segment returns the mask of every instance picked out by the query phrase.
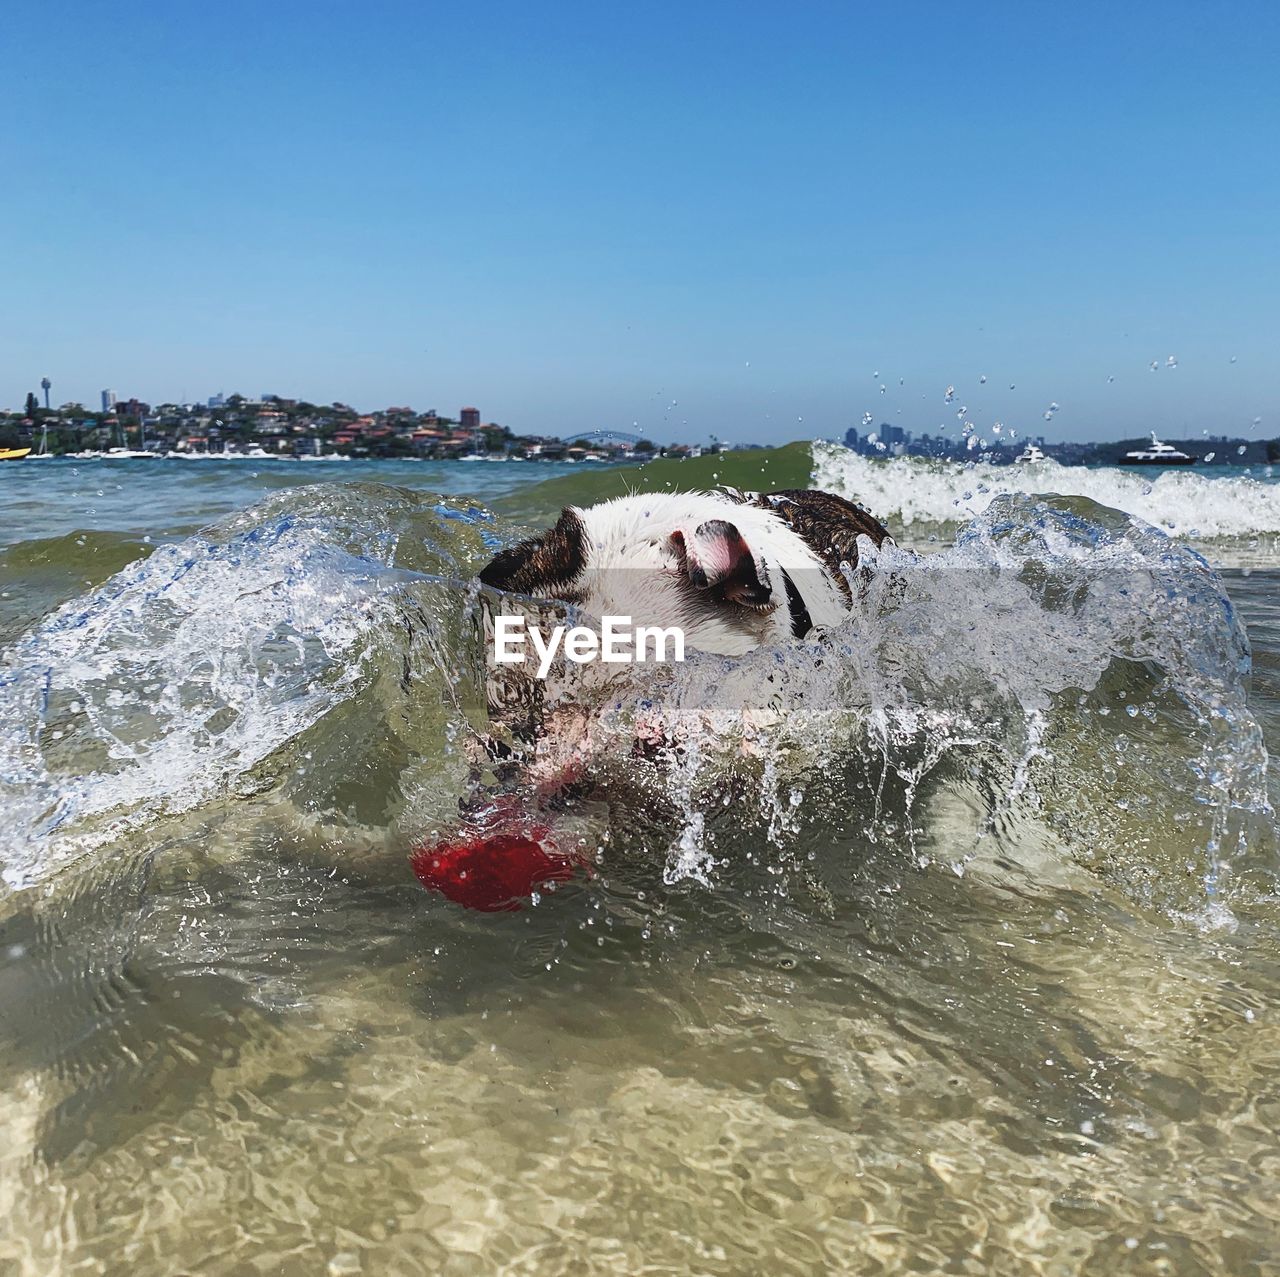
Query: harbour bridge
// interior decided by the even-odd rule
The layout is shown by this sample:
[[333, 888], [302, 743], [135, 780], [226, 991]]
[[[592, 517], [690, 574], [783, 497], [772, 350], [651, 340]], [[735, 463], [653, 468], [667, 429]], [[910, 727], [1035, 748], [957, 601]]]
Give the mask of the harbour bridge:
[[603, 430], [598, 430], [583, 431], [563, 437], [565, 443], [577, 442], [603, 444], [615, 442], [633, 445], [644, 440], [644, 436], [616, 430], [607, 429]]

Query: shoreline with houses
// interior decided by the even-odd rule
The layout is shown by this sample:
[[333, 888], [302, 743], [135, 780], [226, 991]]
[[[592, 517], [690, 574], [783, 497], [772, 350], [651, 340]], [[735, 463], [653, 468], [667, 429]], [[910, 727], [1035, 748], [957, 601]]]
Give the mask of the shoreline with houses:
[[497, 422], [483, 422], [477, 408], [464, 406], [455, 417], [398, 405], [363, 414], [344, 402], [325, 405], [270, 394], [254, 400], [241, 395], [215, 396], [202, 405], [169, 403], [152, 405], [134, 398], [122, 400], [104, 390], [102, 412], [92, 412], [75, 403], [56, 408], [41, 407], [30, 394], [23, 412], [0, 412], [0, 447], [31, 448], [31, 456], [63, 456], [79, 458], [165, 456], [264, 460], [287, 459], [355, 459], [622, 461], [660, 456], [697, 456], [707, 449], [685, 443], [658, 444], [643, 438], [603, 430], [566, 439], [541, 435], [519, 435]]
[[[707, 445], [679, 442], [659, 443], [639, 436], [606, 429], [563, 437], [518, 434], [500, 423], [483, 421], [477, 407], [462, 407], [455, 416], [398, 405], [364, 413], [341, 401], [325, 405], [266, 393], [256, 400], [238, 394], [213, 396], [203, 404], [149, 403], [103, 391], [101, 410], [94, 413], [77, 402], [48, 407], [48, 380], [42, 381], [46, 406], [29, 393], [23, 411], [0, 410], [0, 455], [18, 453], [29, 459], [64, 457], [77, 459], [170, 457], [186, 459], [337, 461], [357, 459], [456, 461], [502, 460], [613, 463], [643, 461], [656, 456], [682, 458], [729, 450], [733, 446], [713, 436]], [[915, 456], [1001, 465], [1040, 456], [1067, 465], [1123, 464], [1126, 451], [1148, 445], [1144, 438], [1104, 442], [1047, 442], [1042, 436], [982, 438], [972, 432], [955, 439], [926, 433], [916, 436], [904, 428], [884, 423], [872, 430], [864, 418], [863, 429], [849, 428], [840, 441], [852, 450], [872, 457]], [[1280, 442], [1205, 434], [1201, 438], [1170, 440], [1205, 464], [1247, 465], [1280, 463]]]

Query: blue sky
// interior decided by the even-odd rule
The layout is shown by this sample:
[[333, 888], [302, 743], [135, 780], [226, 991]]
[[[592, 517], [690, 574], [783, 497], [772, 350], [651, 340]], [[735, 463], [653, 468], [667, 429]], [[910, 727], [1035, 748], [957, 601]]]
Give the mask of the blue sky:
[[47, 373], [56, 399], [95, 403], [102, 387], [155, 400], [237, 391], [455, 410], [465, 402], [520, 431], [636, 427], [658, 438], [776, 440], [842, 433], [866, 414], [918, 430], [958, 429], [961, 406], [984, 433], [996, 420], [1024, 432], [1084, 438], [1159, 430], [1280, 435], [1280, 75], [1280, 4], [1147, 4], [365, 3], [9, 3], [0, 12], [6, 74], [0, 153], [9, 187], [0, 210], [6, 302], [0, 310], [0, 406], [17, 406]]

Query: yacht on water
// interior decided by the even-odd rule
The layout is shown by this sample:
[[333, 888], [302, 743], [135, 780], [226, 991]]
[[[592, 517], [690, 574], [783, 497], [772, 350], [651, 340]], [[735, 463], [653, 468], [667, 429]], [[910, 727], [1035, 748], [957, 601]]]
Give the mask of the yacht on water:
[[1016, 458], [1016, 464], [1033, 464], [1047, 460], [1046, 455], [1039, 446], [1033, 443], [1028, 443], [1021, 454]]
[[1133, 450], [1124, 454], [1119, 464], [1127, 465], [1178, 466], [1195, 464], [1197, 458], [1159, 440], [1153, 432], [1151, 438], [1151, 443], [1147, 448]]
[[321, 440], [317, 437], [312, 440], [313, 446], [313, 453], [303, 453], [298, 455], [298, 460], [304, 462], [348, 462], [352, 459], [349, 455], [333, 452], [325, 453], [321, 451]]
[[48, 447], [48, 428], [47, 423], [42, 426], [40, 445], [38, 449], [31, 453], [30, 460], [47, 460], [52, 459], [55, 454], [49, 452]]
[[[166, 455], [146, 446], [145, 427], [139, 426], [139, 448], [129, 447], [123, 426], [118, 428], [121, 444], [104, 449], [84, 449], [67, 455], [70, 459], [83, 460], [106, 459], [110, 460], [131, 459], [158, 459]], [[42, 439], [42, 453], [47, 444]]]

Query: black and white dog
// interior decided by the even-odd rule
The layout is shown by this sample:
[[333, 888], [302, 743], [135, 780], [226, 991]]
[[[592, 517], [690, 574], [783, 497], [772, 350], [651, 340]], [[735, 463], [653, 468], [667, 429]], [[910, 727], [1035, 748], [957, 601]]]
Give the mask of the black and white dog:
[[[770, 704], [751, 709], [752, 695], [738, 696], [724, 683], [770, 684], [744, 658], [756, 648], [792, 644], [840, 623], [852, 606], [862, 538], [878, 549], [888, 534], [873, 518], [843, 498], [819, 491], [789, 490], [760, 495], [724, 490], [710, 493], [632, 495], [584, 508], [566, 508], [552, 528], [497, 554], [479, 573], [486, 644], [488, 731], [467, 738], [476, 788], [460, 805], [461, 823], [445, 837], [414, 852], [414, 871], [425, 885], [475, 909], [508, 909], [547, 881], [562, 881], [593, 861], [603, 840], [600, 807], [643, 810], [646, 818], [627, 828], [659, 829], [653, 815], [670, 807], [669, 769], [698, 761], [705, 738], [732, 751], [734, 726], [748, 733], [777, 721], [780, 711]], [[632, 627], [681, 632], [685, 646], [706, 654], [693, 680], [681, 681], [671, 665], [646, 675], [603, 662], [572, 669], [561, 659], [552, 676], [541, 636], [543, 665], [509, 663], [494, 640], [517, 621], [540, 636], [545, 624], [564, 635], [563, 617], [575, 614], [600, 621], [602, 638], [612, 619], [626, 618]], [[690, 699], [688, 681], [706, 686], [723, 705]], [[673, 700], [666, 677], [685, 683]], [[740, 752], [750, 756], [753, 747], [742, 734]]]
[[[878, 550], [888, 537], [886, 529], [862, 509], [839, 496], [817, 490], [786, 490], [760, 494], [723, 491], [632, 495], [584, 508], [567, 507], [551, 529], [499, 553], [480, 573], [480, 583], [513, 599], [499, 603], [503, 610], [530, 611], [539, 628], [549, 619], [545, 609], [573, 609], [589, 618], [628, 617], [633, 627], [679, 628], [687, 649], [734, 658], [762, 647], [785, 645], [839, 624], [852, 605], [862, 537]], [[589, 756], [598, 742], [592, 706], [615, 702], [632, 666], [593, 666], [569, 670], [562, 660], [551, 679], [533, 678], [529, 668], [490, 663], [486, 687], [491, 729], [485, 748], [493, 759], [532, 752], [553, 773], [567, 751]], [[655, 709], [637, 728], [636, 747], [663, 741], [672, 727]], [[485, 600], [486, 638], [493, 643], [493, 617]]]
[[500, 553], [480, 572], [480, 582], [496, 590], [573, 604], [592, 617], [627, 616], [634, 625], [679, 626], [691, 649], [734, 656], [840, 623], [851, 603], [850, 573], [858, 567], [860, 537], [879, 548], [889, 534], [872, 516], [842, 497], [816, 490], [786, 490], [756, 495], [725, 489], [713, 492], [632, 495], [585, 508], [566, 507], [553, 528]]

